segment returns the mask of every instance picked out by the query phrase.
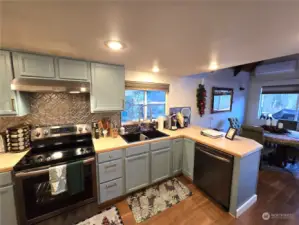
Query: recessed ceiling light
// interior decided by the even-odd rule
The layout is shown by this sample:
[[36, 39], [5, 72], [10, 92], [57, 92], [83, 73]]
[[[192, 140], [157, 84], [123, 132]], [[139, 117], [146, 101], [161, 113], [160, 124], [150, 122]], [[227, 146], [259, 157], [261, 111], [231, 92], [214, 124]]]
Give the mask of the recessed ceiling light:
[[154, 66], [152, 70], [152, 72], [157, 73], [160, 71], [159, 67], [158, 66]]
[[80, 90], [82, 92], [86, 92], [87, 90], [87, 88], [85, 87], [81, 87]]
[[79, 94], [81, 92], [79, 91], [69, 91], [70, 94]]
[[215, 62], [211, 62], [209, 68], [209, 69], [213, 71], [218, 69], [218, 64]]
[[107, 47], [115, 51], [116, 51], [120, 50], [124, 48], [124, 44], [118, 41], [109, 40], [111, 41], [106, 41], [105, 44]]

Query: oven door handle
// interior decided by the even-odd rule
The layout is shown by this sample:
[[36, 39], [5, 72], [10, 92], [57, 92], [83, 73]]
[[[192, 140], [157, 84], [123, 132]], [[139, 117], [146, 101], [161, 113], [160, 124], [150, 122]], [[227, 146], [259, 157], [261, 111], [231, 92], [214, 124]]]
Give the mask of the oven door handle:
[[[36, 176], [48, 173], [50, 167], [47, 168], [39, 170], [32, 171], [20, 172], [16, 173], [15, 176], [18, 177], [23, 177], [21, 178]], [[83, 164], [86, 165], [90, 164], [96, 159], [93, 157], [91, 158], [90, 158], [83, 160]]]

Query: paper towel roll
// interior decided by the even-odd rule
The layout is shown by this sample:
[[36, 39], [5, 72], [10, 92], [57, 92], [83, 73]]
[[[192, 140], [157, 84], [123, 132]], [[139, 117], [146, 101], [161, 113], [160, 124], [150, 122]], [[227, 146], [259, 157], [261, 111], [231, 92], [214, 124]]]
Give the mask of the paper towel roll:
[[158, 118], [158, 130], [162, 131], [164, 128], [164, 117], [160, 116]]

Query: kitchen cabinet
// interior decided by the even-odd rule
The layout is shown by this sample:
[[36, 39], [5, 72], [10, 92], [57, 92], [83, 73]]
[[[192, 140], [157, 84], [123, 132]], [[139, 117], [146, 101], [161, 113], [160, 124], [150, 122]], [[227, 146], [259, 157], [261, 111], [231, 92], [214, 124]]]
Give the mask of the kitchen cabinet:
[[15, 75], [16, 78], [47, 78], [47, 79], [51, 78], [55, 78], [55, 74], [54, 57], [48, 56], [34, 55], [36, 54], [20, 53], [14, 52], [13, 54], [12, 52], [13, 58], [13, 63]]
[[172, 170], [173, 174], [177, 174], [181, 172], [182, 171], [183, 153], [183, 139], [174, 139], [172, 143]]
[[[12, 183], [10, 179], [11, 177], [10, 173], [0, 173], [0, 225], [17, 225], [16, 209], [14, 195], [13, 187]], [[9, 182], [9, 184], [6, 183]]]
[[150, 169], [149, 160], [149, 153], [145, 153], [143, 154], [129, 157], [125, 159], [126, 179], [126, 193], [132, 192], [147, 186], [150, 184], [149, 173], [149, 167]]
[[189, 139], [184, 139], [183, 154], [183, 166], [182, 171], [184, 175], [192, 179], [193, 179], [194, 162], [195, 146], [195, 142]]
[[76, 60], [62, 58], [58, 58], [57, 61], [57, 74], [60, 79], [84, 81], [89, 81], [90, 75], [90, 63], [88, 62]]
[[0, 88], [1, 92], [0, 99], [0, 116], [3, 115], [17, 115], [21, 116], [27, 114], [29, 111], [29, 107], [27, 95], [28, 94], [24, 93], [16, 92], [11, 90], [11, 82], [13, 79], [12, 67], [11, 63], [10, 52], [6, 51], [0, 50]]
[[168, 149], [164, 149], [152, 152], [151, 155], [151, 175], [152, 183], [154, 183], [165, 179], [169, 177], [170, 175], [170, 148], [166, 148]]
[[92, 63], [91, 66], [91, 113], [106, 111], [120, 111], [124, 109], [125, 89], [125, 70], [123, 66], [115, 65], [108, 65], [97, 63]]

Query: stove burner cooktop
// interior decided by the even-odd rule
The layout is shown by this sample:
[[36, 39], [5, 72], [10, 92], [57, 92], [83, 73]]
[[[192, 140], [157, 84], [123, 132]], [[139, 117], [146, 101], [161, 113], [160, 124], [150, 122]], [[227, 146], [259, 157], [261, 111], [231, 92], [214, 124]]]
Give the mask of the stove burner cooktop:
[[[57, 164], [66, 163], [86, 158], [92, 156], [95, 154], [92, 142], [91, 133], [86, 131], [83, 133], [74, 132], [70, 133], [68, 132], [73, 130], [71, 126], [70, 125], [60, 128], [56, 126], [54, 127], [37, 128], [32, 130], [31, 133], [34, 134], [38, 131], [48, 130], [52, 130], [52, 137], [36, 138], [32, 140], [32, 148], [17, 164], [14, 168], [15, 171], [27, 170], [28, 169], [46, 166], [53, 166]], [[54, 132], [53, 133], [54, 128], [59, 129], [60, 133]], [[78, 125], [72, 126], [77, 129]]]

